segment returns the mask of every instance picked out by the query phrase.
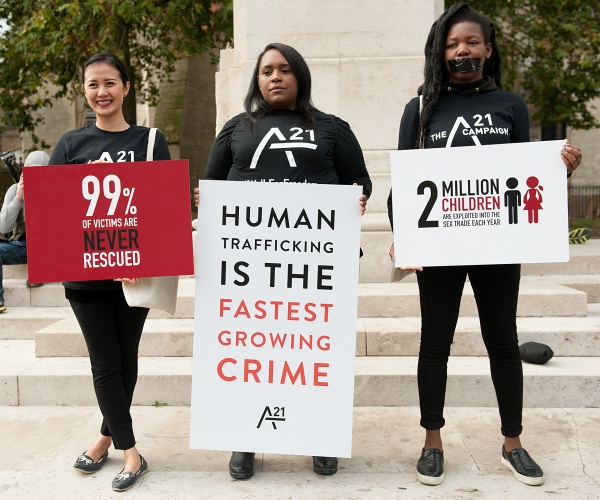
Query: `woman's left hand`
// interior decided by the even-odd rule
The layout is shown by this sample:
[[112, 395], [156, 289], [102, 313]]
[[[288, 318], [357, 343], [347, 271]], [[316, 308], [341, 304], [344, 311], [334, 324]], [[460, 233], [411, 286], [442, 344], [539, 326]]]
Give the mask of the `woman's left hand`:
[[570, 144], [567, 139], [566, 142], [561, 151], [561, 156], [569, 174], [575, 171], [580, 165], [582, 161], [582, 154], [581, 150], [577, 147]]
[[[359, 198], [359, 204], [361, 212], [361, 216], [363, 216], [364, 215], [366, 211], [367, 199], [366, 195], [362, 194]], [[352, 184], [355, 185], [359, 185], [356, 183]]]
[[134, 284], [138, 283], [139, 279], [137, 278], [116, 278], [115, 281], [119, 281], [124, 283], [127, 284]]
[[359, 203], [361, 212], [361, 216], [365, 214], [366, 210], [367, 200], [366, 194], [365, 196], [364, 194], [359, 197]]

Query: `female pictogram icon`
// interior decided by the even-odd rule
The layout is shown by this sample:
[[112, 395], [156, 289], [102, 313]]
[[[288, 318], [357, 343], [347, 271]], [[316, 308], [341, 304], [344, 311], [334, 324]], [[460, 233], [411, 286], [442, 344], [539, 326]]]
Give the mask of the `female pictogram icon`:
[[538, 223], [538, 211], [543, 209], [542, 204], [543, 198], [541, 192], [543, 190], [543, 186], [539, 185], [538, 177], [532, 176], [527, 179], [526, 183], [529, 188], [524, 195], [524, 210], [528, 210], [528, 223]]

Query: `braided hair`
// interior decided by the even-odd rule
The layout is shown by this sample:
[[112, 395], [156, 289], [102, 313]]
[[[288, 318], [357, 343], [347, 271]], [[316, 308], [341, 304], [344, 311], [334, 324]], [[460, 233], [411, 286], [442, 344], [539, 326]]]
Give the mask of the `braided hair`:
[[429, 122], [443, 88], [449, 83], [449, 74], [445, 62], [445, 55], [447, 34], [451, 27], [462, 22], [471, 22], [477, 24], [481, 27], [484, 37], [484, 44], [492, 44], [492, 55], [484, 61], [483, 75], [490, 77], [497, 87], [501, 89], [501, 73], [500, 69], [501, 57], [496, 41], [496, 32], [495, 27], [489, 18], [480, 13], [464, 2], [453, 6], [445, 12], [433, 23], [425, 45], [425, 56], [424, 79], [423, 83], [418, 89], [418, 95], [423, 95], [423, 106], [420, 116], [417, 147], [423, 147], [428, 132]]

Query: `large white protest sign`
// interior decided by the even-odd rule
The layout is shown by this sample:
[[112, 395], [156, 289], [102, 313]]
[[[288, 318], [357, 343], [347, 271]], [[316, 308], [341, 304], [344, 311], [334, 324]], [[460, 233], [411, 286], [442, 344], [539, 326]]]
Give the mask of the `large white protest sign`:
[[347, 186], [219, 181], [200, 181], [196, 268], [196, 298], [190, 444], [192, 448], [273, 453], [349, 457], [351, 452], [360, 221], [359, 197], [362, 191], [359, 186]]
[[396, 267], [551, 262], [563, 262], [569, 259], [568, 238], [567, 186], [566, 169], [560, 154], [564, 141], [544, 142], [417, 150], [397, 151], [391, 152], [395, 259]]

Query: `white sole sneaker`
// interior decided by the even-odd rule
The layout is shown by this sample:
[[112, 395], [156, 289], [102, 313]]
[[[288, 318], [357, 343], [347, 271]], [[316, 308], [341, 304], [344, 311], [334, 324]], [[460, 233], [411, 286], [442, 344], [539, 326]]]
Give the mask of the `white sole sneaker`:
[[444, 479], [444, 474], [440, 475], [442, 476], [435, 477], [423, 475], [421, 474], [417, 471], [417, 477], [420, 483], [431, 486], [436, 486], [442, 483]]
[[516, 479], [521, 482], [528, 485], [534, 486], [538, 486], [543, 484], [545, 479], [544, 477], [529, 477], [521, 474], [516, 471], [513, 467], [511, 463], [502, 456], [501, 457], [501, 463], [510, 469]]

